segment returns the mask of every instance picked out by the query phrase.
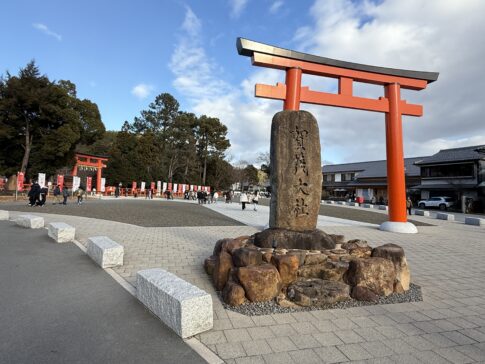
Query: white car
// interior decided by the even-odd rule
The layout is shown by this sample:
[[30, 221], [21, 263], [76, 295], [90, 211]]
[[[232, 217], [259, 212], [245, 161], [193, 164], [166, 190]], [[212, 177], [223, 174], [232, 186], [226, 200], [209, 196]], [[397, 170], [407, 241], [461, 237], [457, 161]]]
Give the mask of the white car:
[[424, 209], [422, 208], [434, 207], [438, 208], [441, 210], [445, 210], [452, 206], [454, 202], [452, 198], [450, 197], [432, 197], [426, 200], [420, 200], [418, 203], [419, 208]]

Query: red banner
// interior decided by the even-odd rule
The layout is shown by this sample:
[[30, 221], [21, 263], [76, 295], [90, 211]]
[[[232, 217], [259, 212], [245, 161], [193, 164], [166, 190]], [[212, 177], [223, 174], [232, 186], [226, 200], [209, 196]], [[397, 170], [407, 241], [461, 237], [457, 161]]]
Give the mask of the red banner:
[[155, 190], [155, 182], [151, 182], [150, 187], [151, 190]]
[[180, 184], [178, 186], [178, 192], [181, 193], [183, 192], [183, 186], [184, 185]]
[[132, 184], [132, 193], [133, 195], [136, 191], [137, 186], [137, 182], [135, 181], [133, 181]]
[[87, 177], [86, 184], [86, 192], [91, 192], [92, 188], [92, 177]]
[[210, 193], [210, 186], [206, 187], [207, 191], [208, 192]]
[[170, 191], [172, 191], [172, 183], [168, 183], [168, 185], [167, 189]]
[[62, 191], [62, 190], [64, 186], [64, 175], [57, 175], [57, 184], [59, 187], [61, 191]]
[[17, 177], [17, 191], [23, 191], [24, 177], [24, 173], [20, 172], [18, 172]]

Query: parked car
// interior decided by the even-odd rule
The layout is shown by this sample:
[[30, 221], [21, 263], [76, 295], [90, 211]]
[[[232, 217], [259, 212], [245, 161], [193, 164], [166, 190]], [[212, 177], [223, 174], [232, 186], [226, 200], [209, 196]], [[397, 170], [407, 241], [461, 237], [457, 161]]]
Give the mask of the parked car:
[[432, 197], [426, 200], [420, 200], [418, 203], [419, 208], [424, 208], [435, 207], [440, 209], [441, 210], [445, 210], [451, 207], [454, 203], [453, 199], [450, 197]]

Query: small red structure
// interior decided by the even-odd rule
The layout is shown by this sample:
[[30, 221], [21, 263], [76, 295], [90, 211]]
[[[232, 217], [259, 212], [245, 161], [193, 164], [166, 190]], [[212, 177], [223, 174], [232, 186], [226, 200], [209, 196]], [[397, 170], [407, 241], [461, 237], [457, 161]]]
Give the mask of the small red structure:
[[[386, 144], [389, 211], [389, 222], [382, 224], [380, 229], [399, 232], [417, 232], [416, 228], [407, 222], [405, 178], [402, 133], [402, 115], [422, 116], [423, 110], [421, 105], [409, 104], [401, 98], [400, 93], [401, 89], [421, 90], [438, 78], [439, 73], [414, 71], [373, 66], [341, 61], [280, 48], [241, 38], [237, 38], [237, 44], [238, 54], [252, 57], [252, 65], [284, 70], [286, 74], [285, 84], [279, 83], [275, 86], [256, 84], [254, 96], [285, 101], [283, 110], [299, 110], [301, 102], [306, 103], [364, 110], [385, 113], [386, 126]], [[311, 90], [301, 85], [301, 81], [303, 73], [313, 75], [338, 79], [338, 93], [330, 93]], [[385, 95], [376, 99], [353, 96], [353, 82], [367, 83], [383, 86]]]
[[105, 163], [109, 162], [107, 156], [101, 156], [89, 154], [81, 153], [76, 153], [75, 156], [76, 162], [73, 168], [72, 172], [72, 176], [77, 176], [79, 167], [88, 167], [96, 169], [97, 173], [96, 182], [96, 190], [99, 194], [101, 191], [101, 187], [102, 169], [107, 167]]

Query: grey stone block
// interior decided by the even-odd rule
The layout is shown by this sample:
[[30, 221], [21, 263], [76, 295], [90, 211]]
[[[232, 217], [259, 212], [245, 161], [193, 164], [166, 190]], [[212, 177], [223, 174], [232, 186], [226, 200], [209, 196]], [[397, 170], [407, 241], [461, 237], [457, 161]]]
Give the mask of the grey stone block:
[[103, 268], [106, 268], [123, 265], [123, 260], [124, 250], [122, 246], [116, 242], [105, 236], [97, 236], [95, 237], [90, 237], [88, 240], [87, 254], [99, 265]]
[[366, 208], [372, 208], [375, 206], [372, 204], [363, 204], [363, 207]]
[[45, 227], [44, 226], [44, 221], [43, 217], [32, 215], [20, 215], [14, 220], [17, 225], [22, 227], [36, 229]]
[[485, 226], [485, 219], [481, 218], [467, 217], [465, 219], [465, 224], [479, 226]]
[[348, 204], [351, 206], [356, 206], [356, 207], [360, 206], [360, 204], [356, 202], [352, 202]]
[[0, 220], [9, 220], [9, 211], [5, 210], [0, 210]]
[[75, 237], [75, 228], [65, 223], [61, 222], [55, 222], [48, 224], [48, 236], [55, 240], [58, 243], [72, 242]]
[[437, 213], [437, 214], [436, 218], [442, 220], [454, 221], [455, 220], [455, 216], [451, 214], [443, 213]]
[[383, 205], [379, 205], [379, 210], [383, 210], [388, 211], [388, 206]]
[[430, 212], [429, 211], [421, 210], [415, 210], [415, 215], [421, 216], [425, 216], [429, 217], [430, 216]]
[[137, 272], [137, 298], [153, 313], [157, 316], [168, 326], [174, 330], [177, 334], [183, 338], [189, 337], [211, 329], [213, 326], [213, 313], [212, 298], [208, 293], [170, 273], [160, 268], [154, 268]]
[[327, 200], [329, 201], [326, 201], [327, 204], [335, 204], [335, 201]]

